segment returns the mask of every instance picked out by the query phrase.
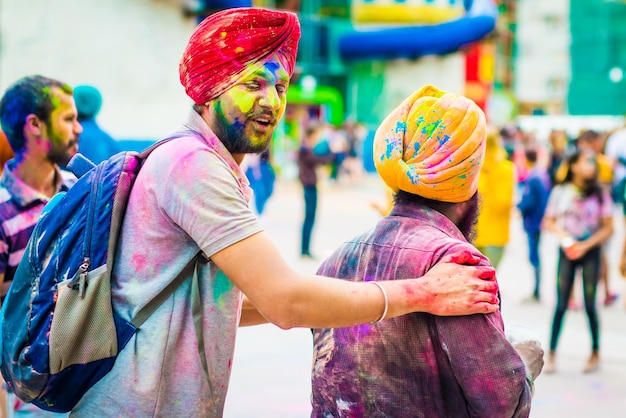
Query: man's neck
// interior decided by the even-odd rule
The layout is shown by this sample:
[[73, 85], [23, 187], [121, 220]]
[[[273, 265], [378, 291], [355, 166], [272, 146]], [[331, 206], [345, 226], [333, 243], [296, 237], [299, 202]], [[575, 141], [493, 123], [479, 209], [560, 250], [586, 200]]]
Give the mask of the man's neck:
[[49, 197], [53, 196], [57, 190], [56, 166], [48, 160], [44, 161], [36, 160], [31, 157], [21, 155], [16, 157], [16, 164], [14, 170], [14, 174], [23, 182], [35, 190]]
[[244, 159], [246, 154], [231, 154], [233, 158], [238, 165], [241, 165]]

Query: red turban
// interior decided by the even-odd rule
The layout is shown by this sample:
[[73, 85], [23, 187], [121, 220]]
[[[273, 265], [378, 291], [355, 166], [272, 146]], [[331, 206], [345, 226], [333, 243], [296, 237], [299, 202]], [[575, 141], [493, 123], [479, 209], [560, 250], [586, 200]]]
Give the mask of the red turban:
[[295, 65], [298, 42], [300, 38], [300, 27], [298, 19], [294, 13], [260, 8], [232, 8], [210, 15], [199, 24], [191, 36], [180, 63], [179, 70], [180, 80], [190, 98], [197, 104], [204, 104], [216, 98], [262, 66], [276, 53], [282, 54], [283, 64], [291, 77]]

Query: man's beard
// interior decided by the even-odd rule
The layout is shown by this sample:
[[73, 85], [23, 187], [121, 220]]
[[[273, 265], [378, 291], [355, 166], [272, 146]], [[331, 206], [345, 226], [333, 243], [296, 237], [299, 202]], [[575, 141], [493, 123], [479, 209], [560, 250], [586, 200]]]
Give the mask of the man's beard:
[[478, 193], [475, 193], [473, 197], [467, 202], [467, 206], [460, 220], [458, 221], [457, 226], [460, 231], [469, 243], [473, 243], [476, 235], [476, 227], [480, 210], [480, 201]]
[[230, 124], [221, 116], [215, 120], [214, 132], [231, 154], [243, 154], [260, 153], [266, 150], [269, 145], [269, 141], [254, 143], [250, 141], [245, 132], [246, 125], [243, 123]]
[[59, 166], [66, 166], [74, 155], [75, 153], [69, 150], [73, 149], [77, 142], [76, 140], [70, 140], [67, 146], [60, 148], [59, 146], [55, 147], [53, 144], [48, 153], [48, 159], [53, 163]]

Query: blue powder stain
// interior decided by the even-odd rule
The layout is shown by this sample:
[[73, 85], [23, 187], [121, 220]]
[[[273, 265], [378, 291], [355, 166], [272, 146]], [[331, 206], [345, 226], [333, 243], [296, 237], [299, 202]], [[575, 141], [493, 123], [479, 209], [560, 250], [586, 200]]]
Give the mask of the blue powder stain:
[[412, 184], [417, 184], [419, 181], [419, 176], [415, 171], [415, 170], [411, 168], [407, 171], [407, 175], [410, 180]]
[[384, 159], [390, 159], [396, 147], [395, 146], [395, 141], [392, 139], [386, 139], [386, 145], [385, 154], [381, 156], [380, 160], [384, 162]]
[[414, 147], [414, 151], [417, 153], [419, 150], [421, 146], [422, 145], [418, 142], [417, 142], [412, 146]]
[[404, 122], [397, 122], [396, 124], [395, 133], [403, 133], [403, 135], [406, 131], [406, 123]]
[[459, 176], [459, 178], [463, 179], [467, 178], [467, 174], [463, 174]]
[[440, 146], [442, 146], [449, 141], [450, 137], [449, 135], [444, 135], [442, 139], [441, 137], [438, 138]]

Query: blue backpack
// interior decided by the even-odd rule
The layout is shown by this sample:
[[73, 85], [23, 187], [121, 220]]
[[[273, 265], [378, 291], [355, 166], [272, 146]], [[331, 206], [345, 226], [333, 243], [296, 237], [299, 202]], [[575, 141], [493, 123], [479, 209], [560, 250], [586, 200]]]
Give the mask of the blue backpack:
[[131, 188], [144, 161], [154, 149], [174, 137], [158, 142], [140, 153], [132, 151], [122, 152], [96, 166], [80, 155], [74, 157], [68, 166], [80, 179], [67, 192], [56, 194], [46, 206], [35, 227], [0, 312], [0, 369], [10, 391], [23, 401], [32, 403], [43, 409], [56, 412], [69, 412], [87, 391], [113, 367], [116, 357], [147, 318], [192, 274], [196, 285], [199, 256], [194, 257], [170, 284], [129, 322], [121, 318], [112, 308], [110, 279], [119, 235]]

